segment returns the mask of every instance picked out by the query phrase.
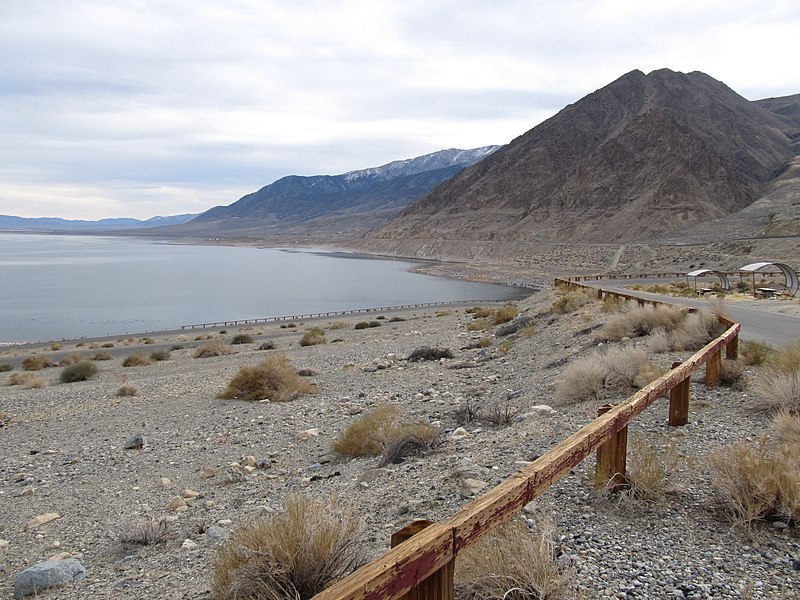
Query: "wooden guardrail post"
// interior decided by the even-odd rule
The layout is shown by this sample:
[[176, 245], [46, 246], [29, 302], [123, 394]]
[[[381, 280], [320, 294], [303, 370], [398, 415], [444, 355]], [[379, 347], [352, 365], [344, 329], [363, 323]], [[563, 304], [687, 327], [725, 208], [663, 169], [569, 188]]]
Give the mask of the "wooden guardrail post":
[[[453, 559], [437, 571], [414, 587], [402, 596], [402, 600], [454, 600], [454, 582], [455, 560]], [[398, 531], [394, 532], [391, 536], [390, 546], [393, 548], [417, 534], [435, 522], [427, 520], [416, 520]]]
[[[670, 396], [668, 422], [668, 426], [682, 426], [688, 424], [690, 389], [690, 377], [688, 376], [683, 380], [670, 390]], [[672, 365], [673, 370], [682, 363], [678, 362]]]
[[719, 384], [721, 376], [721, 349], [713, 353], [708, 359], [706, 363], [706, 373], [705, 382], [707, 386], [715, 386]]
[[[605, 485], [609, 491], [615, 492], [624, 487], [626, 480], [627, 425], [598, 447], [596, 455], [596, 480], [598, 485]], [[613, 405], [607, 404], [598, 408], [598, 417], [613, 409]]]
[[725, 358], [730, 360], [734, 360], [738, 359], [738, 343], [739, 341], [738, 334], [727, 343], [726, 350]]

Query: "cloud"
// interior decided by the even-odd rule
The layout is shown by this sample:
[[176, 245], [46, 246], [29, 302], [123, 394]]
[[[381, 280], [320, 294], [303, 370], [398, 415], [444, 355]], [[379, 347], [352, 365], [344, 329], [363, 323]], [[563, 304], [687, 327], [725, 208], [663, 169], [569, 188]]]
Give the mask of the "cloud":
[[0, 171], [0, 213], [73, 217], [152, 216], [236, 201], [239, 196], [287, 174], [337, 173], [376, 165], [449, 147], [472, 147], [509, 141], [577, 99], [635, 68], [645, 71], [661, 68], [705, 71], [751, 99], [800, 92], [800, 71], [787, 67], [800, 31], [800, 8], [793, 2], [702, 1], [636, 2], [630, 0], [568, 1], [436, 1], [345, 0], [341, 2], [213, 1], [177, 2], [76, 0], [66, 3], [32, 0], [0, 3]]

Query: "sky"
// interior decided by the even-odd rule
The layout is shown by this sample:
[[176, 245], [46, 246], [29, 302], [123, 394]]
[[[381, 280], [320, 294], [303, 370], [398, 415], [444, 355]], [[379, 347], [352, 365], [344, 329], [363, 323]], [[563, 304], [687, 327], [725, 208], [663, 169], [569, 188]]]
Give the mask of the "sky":
[[336, 0], [258, 1], [0, 0], [0, 214], [90, 219], [199, 213], [215, 205], [225, 205], [286, 175], [338, 174], [449, 148], [468, 148], [507, 143], [571, 103], [633, 70], [704, 71], [751, 100], [800, 93], [797, 43], [800, 38], [800, 4], [796, 1], [627, 0]]

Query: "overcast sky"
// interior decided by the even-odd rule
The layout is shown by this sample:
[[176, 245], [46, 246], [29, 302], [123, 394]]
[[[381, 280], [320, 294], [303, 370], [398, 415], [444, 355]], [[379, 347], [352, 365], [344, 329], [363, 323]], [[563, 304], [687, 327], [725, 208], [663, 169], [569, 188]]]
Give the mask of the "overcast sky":
[[138, 218], [201, 211], [219, 204], [226, 204], [285, 175], [338, 174], [452, 147], [465, 148], [506, 143], [573, 102], [633, 69], [703, 70], [750, 99], [799, 93], [800, 2], [782, 1], [623, 0], [595, 1], [436, 0], [210, 1], [0, 0], [0, 214], [92, 219], [127, 216]]

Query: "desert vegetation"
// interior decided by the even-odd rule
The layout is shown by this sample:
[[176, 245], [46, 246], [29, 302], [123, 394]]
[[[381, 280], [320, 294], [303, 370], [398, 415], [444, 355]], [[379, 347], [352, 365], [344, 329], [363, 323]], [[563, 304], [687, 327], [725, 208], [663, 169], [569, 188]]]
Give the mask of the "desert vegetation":
[[318, 345], [326, 343], [325, 333], [323, 329], [319, 327], [311, 327], [305, 332], [300, 341], [300, 346], [309, 346]]
[[85, 381], [92, 378], [97, 374], [98, 370], [96, 365], [89, 361], [84, 360], [80, 362], [74, 363], [67, 366], [61, 371], [59, 378], [61, 383], [69, 383], [81, 381]]
[[153, 364], [154, 360], [149, 356], [143, 353], [138, 352], [128, 356], [123, 360], [122, 365], [124, 367], [136, 367], [147, 366]]
[[253, 339], [251, 335], [246, 333], [239, 333], [234, 336], [231, 341], [231, 344], [234, 345], [248, 344], [253, 343]]
[[21, 364], [24, 371], [39, 371], [51, 367], [58, 366], [51, 359], [43, 355], [33, 355], [23, 359]]
[[220, 341], [210, 341], [198, 347], [193, 354], [194, 358], [203, 358], [216, 357], [234, 354], [236, 351], [232, 346], [227, 345]]
[[219, 397], [223, 399], [231, 399], [255, 401], [266, 399], [275, 402], [283, 402], [292, 400], [301, 395], [316, 393], [317, 387], [301, 378], [296, 370], [285, 356], [275, 354], [270, 356], [255, 367], [244, 367], [239, 370]]
[[213, 594], [218, 600], [293, 599], [309, 599], [352, 571], [364, 561], [360, 536], [361, 524], [352, 508], [342, 507], [336, 498], [327, 503], [300, 495], [293, 495], [286, 500], [281, 512], [251, 521], [233, 531], [230, 540], [218, 551], [213, 574]]
[[762, 412], [772, 412], [783, 409], [796, 413], [800, 413], [800, 337], [795, 342], [770, 354], [757, 375], [753, 377], [751, 388], [752, 394], [750, 405], [752, 409]]

